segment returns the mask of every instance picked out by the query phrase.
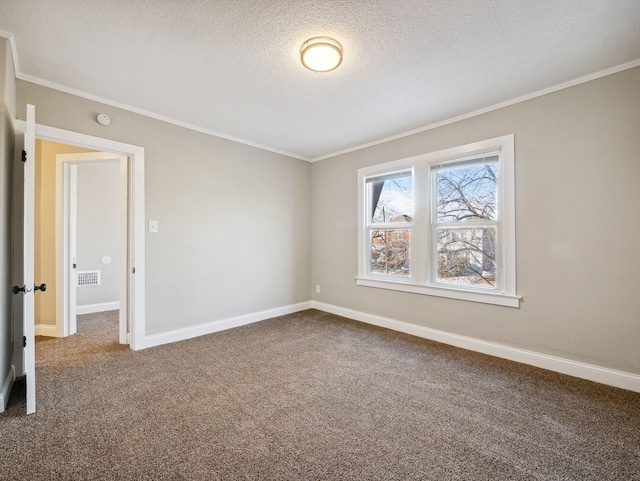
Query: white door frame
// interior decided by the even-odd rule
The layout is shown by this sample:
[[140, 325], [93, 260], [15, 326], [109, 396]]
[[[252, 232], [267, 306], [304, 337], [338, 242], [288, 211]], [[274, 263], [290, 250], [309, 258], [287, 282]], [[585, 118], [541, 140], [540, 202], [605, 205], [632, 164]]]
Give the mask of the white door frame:
[[128, 195], [129, 175], [129, 164], [127, 156], [105, 152], [86, 152], [88, 153], [56, 154], [56, 267], [57, 285], [64, 287], [56, 290], [56, 331], [65, 337], [77, 333], [76, 300], [77, 272], [75, 268], [76, 263], [77, 167], [81, 165], [93, 165], [118, 162], [119, 166], [119, 200], [118, 213], [120, 226], [119, 245], [120, 254], [119, 277], [119, 293], [118, 298], [120, 303], [119, 328], [119, 343], [128, 345], [129, 317], [128, 287], [129, 271], [128, 263], [129, 215]]
[[[35, 138], [87, 148], [91, 150], [115, 153], [129, 157], [130, 161], [129, 170], [130, 226], [128, 242], [128, 288], [130, 331], [129, 345], [132, 350], [145, 349], [145, 205], [144, 182], [144, 148], [142, 147], [65, 130], [43, 125], [35, 124]], [[16, 124], [18, 131], [25, 131], [26, 121], [17, 120]]]

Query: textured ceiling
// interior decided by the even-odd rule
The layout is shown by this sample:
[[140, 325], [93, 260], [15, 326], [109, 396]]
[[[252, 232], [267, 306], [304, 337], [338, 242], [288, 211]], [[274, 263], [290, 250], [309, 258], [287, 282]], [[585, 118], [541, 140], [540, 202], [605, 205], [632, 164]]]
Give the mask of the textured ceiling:
[[[0, 33], [11, 39], [17, 55], [19, 78], [51, 86], [218, 135], [308, 160], [322, 158], [490, 107], [640, 59], [640, 0], [283, 0], [0, 0]], [[307, 38], [319, 35], [335, 37], [344, 47], [344, 62], [335, 72], [314, 74], [301, 66], [298, 49]]]

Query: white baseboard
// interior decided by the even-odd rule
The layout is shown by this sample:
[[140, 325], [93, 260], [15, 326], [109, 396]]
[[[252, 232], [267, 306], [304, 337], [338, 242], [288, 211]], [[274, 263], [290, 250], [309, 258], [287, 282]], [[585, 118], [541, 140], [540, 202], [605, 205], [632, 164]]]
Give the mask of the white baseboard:
[[472, 338], [392, 319], [326, 304], [311, 300], [311, 307], [326, 312], [367, 323], [462, 348], [534, 366], [580, 378], [640, 393], [640, 375], [612, 369], [559, 357]]
[[58, 326], [54, 325], [46, 324], [36, 324], [34, 327], [34, 333], [36, 336], [57, 337], [62, 337], [62, 334], [58, 331]]
[[112, 302], [102, 303], [86, 305], [80, 305], [76, 306], [76, 314], [79, 315], [116, 310], [120, 309], [120, 301], [114, 301]]
[[145, 337], [144, 348], [152, 347], [184, 340], [209, 334], [257, 322], [276, 317], [306, 310], [311, 308], [311, 301], [285, 306], [231, 318], [199, 325], [148, 336]]
[[15, 368], [12, 364], [1, 386], [0, 393], [0, 413], [4, 412], [7, 406], [9, 399], [12, 387], [15, 380]]

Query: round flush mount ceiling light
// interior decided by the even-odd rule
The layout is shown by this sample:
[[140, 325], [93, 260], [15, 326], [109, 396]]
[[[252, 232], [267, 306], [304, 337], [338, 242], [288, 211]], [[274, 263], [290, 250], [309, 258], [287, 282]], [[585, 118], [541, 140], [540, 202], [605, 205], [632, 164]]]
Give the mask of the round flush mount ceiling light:
[[328, 72], [337, 68], [342, 63], [342, 45], [334, 39], [327, 37], [314, 37], [304, 42], [301, 47], [300, 56], [302, 64], [308, 69], [317, 72]]

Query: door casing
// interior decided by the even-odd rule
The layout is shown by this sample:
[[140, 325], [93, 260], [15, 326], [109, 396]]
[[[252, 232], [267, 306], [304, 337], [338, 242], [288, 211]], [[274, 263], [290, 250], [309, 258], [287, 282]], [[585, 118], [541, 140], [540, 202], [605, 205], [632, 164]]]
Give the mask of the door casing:
[[118, 208], [120, 236], [119, 293], [120, 311], [119, 320], [119, 342], [124, 345], [129, 342], [128, 338], [130, 310], [128, 306], [128, 289], [129, 273], [128, 260], [129, 254], [128, 249], [130, 206], [128, 200], [129, 170], [129, 160], [127, 156], [105, 152], [89, 152], [91, 153], [57, 154], [56, 159], [56, 266], [57, 285], [64, 287], [56, 291], [56, 325], [58, 334], [64, 337], [77, 333], [76, 314], [76, 296], [77, 272], [73, 266], [75, 265], [77, 200], [76, 191], [77, 177], [76, 173], [78, 165], [94, 165], [107, 162], [111, 163], [118, 162], [120, 170], [118, 183], [119, 193], [119, 204]]
[[[144, 164], [145, 156], [144, 147], [124, 143], [43, 125], [35, 124], [35, 138], [86, 148], [91, 150], [122, 155], [129, 158], [128, 170], [130, 182], [128, 187], [130, 204], [129, 215], [129, 228], [127, 245], [128, 300], [130, 328], [129, 337], [129, 345], [132, 350], [145, 349], [145, 206], [144, 183]], [[26, 121], [16, 120], [16, 126], [18, 131], [24, 132], [26, 128]]]

